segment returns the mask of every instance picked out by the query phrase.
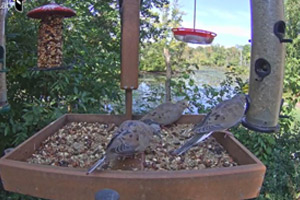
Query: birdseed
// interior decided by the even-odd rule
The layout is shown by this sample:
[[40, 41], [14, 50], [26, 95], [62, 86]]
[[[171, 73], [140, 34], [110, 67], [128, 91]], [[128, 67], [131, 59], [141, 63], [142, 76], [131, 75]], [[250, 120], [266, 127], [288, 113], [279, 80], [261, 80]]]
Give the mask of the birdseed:
[[[32, 155], [27, 161], [29, 163], [78, 168], [88, 168], [104, 155], [106, 146], [111, 139], [115, 130], [118, 128], [115, 124], [91, 123], [83, 122], [71, 122], [66, 125], [55, 133], [47, 138], [37, 150]], [[190, 170], [194, 169], [198, 170], [206, 168], [229, 167], [238, 165], [229, 155], [223, 147], [212, 137], [199, 144], [183, 155], [179, 156], [173, 156], [169, 153], [178, 148], [193, 135], [190, 131], [193, 126], [192, 124], [174, 124], [166, 128], [162, 129], [161, 133], [162, 139], [155, 137], [150, 145], [145, 152], [145, 159], [143, 165], [144, 170], [148, 171], [165, 170], [163, 171], [178, 170]]]

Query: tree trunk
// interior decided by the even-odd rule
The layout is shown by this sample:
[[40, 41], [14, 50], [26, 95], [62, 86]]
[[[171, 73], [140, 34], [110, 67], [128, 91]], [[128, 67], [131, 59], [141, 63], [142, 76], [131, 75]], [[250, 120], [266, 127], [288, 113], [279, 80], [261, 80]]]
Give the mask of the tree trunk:
[[171, 101], [171, 85], [172, 71], [171, 64], [170, 60], [171, 56], [168, 49], [166, 48], [164, 48], [164, 55], [166, 66], [166, 79], [165, 86], [166, 96], [165, 100], [166, 102]]
[[5, 69], [5, 17], [7, 10], [7, 0], [0, 0], [0, 7], [3, 9], [0, 9], [0, 45], [4, 48], [3, 57], [3, 63], [1, 60], [0, 64], [0, 106], [2, 106], [6, 104], [7, 102], [7, 94], [6, 77], [6, 73], [1, 72], [1, 71]]
[[240, 59], [239, 64], [241, 67], [243, 64], [243, 56], [242, 49], [238, 49], [240, 56], [240, 58], [239, 61]]

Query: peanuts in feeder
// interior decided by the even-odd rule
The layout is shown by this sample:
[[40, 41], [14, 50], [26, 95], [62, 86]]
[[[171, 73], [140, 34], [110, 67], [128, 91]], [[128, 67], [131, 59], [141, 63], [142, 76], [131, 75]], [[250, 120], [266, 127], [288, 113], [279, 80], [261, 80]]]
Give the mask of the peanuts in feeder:
[[41, 19], [41, 23], [39, 28], [38, 37], [38, 64], [37, 64], [39, 68], [48, 68], [59, 67], [62, 65], [63, 53], [62, 54], [63, 38], [62, 36], [63, 32], [63, 17], [71, 17], [75, 15], [75, 12], [71, 9], [64, 7], [54, 3], [49, 3], [51, 4], [46, 5], [36, 8], [31, 11], [27, 13], [27, 16], [32, 18]]

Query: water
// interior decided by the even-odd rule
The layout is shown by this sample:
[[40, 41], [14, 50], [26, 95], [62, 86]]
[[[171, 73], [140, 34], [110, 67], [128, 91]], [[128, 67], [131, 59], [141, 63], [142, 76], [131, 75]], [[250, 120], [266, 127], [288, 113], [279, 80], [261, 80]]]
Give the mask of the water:
[[[144, 113], [155, 107], [164, 101], [165, 87], [165, 75], [150, 73], [144, 73], [139, 79], [139, 88], [133, 92], [133, 113]], [[201, 67], [201, 69], [194, 71], [196, 72], [189, 77], [195, 81], [195, 85], [200, 87], [204, 84], [208, 84], [213, 87], [217, 89], [220, 87], [220, 83], [225, 79], [225, 73], [223, 70], [219, 70], [215, 68]], [[172, 95], [172, 100], [175, 101], [183, 99], [183, 96], [176, 96]], [[198, 103], [207, 102], [203, 94]], [[197, 113], [197, 108], [193, 108], [189, 113]], [[204, 90], [200, 90], [200, 93], [205, 91]], [[190, 90], [188, 94], [192, 95]], [[176, 80], [176, 76], [172, 78]], [[194, 89], [191, 86], [190, 89]]]

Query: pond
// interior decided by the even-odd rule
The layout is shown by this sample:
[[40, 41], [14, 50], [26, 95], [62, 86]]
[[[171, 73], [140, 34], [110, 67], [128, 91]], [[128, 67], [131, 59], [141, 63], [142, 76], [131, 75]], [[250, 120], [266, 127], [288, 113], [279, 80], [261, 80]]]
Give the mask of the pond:
[[[148, 112], [149, 108], [153, 108], [163, 102], [165, 97], [165, 75], [154, 73], [142, 73], [139, 79], [139, 88], [133, 92], [133, 113], [143, 113]], [[191, 79], [195, 81], [195, 85], [196, 85], [200, 88], [204, 84], [208, 84], [216, 89], [220, 88], [220, 83], [225, 80], [225, 73], [224, 69], [219, 70], [216, 68], [205, 67], [201, 67], [199, 70], [195, 70], [195, 74], [191, 74]], [[200, 95], [201, 97], [198, 102], [199, 103], [205, 104], [207, 99], [205, 99], [204, 95]], [[183, 99], [183, 96], [172, 96], [172, 101], [175, 101]], [[190, 113], [197, 114], [197, 109], [192, 107], [192, 111], [188, 112]], [[205, 91], [200, 89], [200, 94]], [[176, 75], [175, 77], [172, 79], [176, 79]]]

